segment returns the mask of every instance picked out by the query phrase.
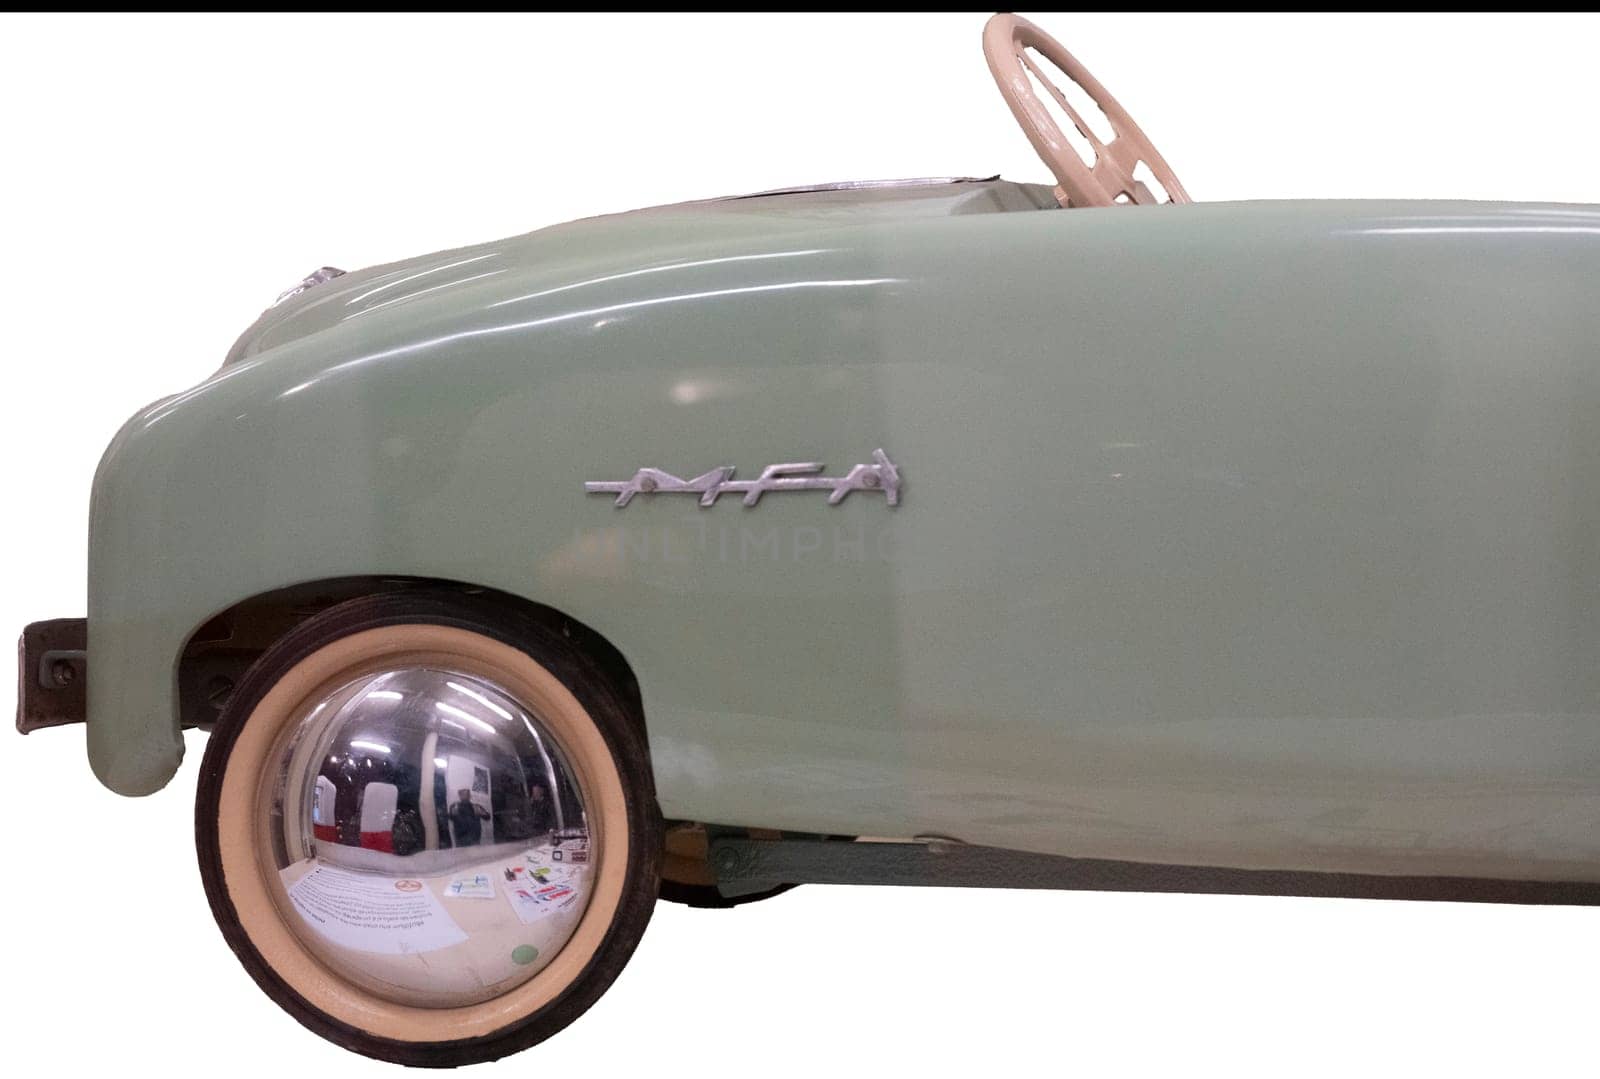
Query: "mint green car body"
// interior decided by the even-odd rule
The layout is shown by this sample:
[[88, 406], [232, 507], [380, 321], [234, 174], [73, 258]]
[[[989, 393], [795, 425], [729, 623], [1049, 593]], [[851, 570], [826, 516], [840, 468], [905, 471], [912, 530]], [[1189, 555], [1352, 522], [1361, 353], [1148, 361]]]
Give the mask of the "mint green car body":
[[[1477, 203], [1273, 202], [1060, 211], [1044, 187], [980, 181], [716, 200], [606, 217], [346, 275], [271, 308], [213, 377], [134, 416], [108, 449], [95, 481], [90, 539], [89, 752], [99, 778], [125, 795], [156, 791], [180, 766], [176, 662], [199, 625], [247, 598], [298, 583], [387, 574], [467, 583], [527, 598], [585, 624], [617, 648], [638, 680], [662, 810], [670, 818], [828, 834], [950, 837], [1016, 850], [1180, 864], [1600, 882], [1600, 208]], [[728, 464], [749, 478], [771, 463], [814, 460], [839, 476], [882, 446], [901, 471], [901, 504], [860, 492], [832, 506], [820, 492], [771, 493], [754, 506], [658, 494], [620, 507], [582, 487], [652, 466], [686, 478]]]

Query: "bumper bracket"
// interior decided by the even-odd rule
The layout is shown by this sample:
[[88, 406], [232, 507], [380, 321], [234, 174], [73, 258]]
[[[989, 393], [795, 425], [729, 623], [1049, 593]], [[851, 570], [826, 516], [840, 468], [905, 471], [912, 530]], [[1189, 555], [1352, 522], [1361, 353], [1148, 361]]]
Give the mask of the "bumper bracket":
[[87, 651], [87, 621], [83, 619], [56, 619], [27, 625], [18, 644], [18, 684], [16, 726], [19, 733], [27, 734], [34, 730], [86, 721]]

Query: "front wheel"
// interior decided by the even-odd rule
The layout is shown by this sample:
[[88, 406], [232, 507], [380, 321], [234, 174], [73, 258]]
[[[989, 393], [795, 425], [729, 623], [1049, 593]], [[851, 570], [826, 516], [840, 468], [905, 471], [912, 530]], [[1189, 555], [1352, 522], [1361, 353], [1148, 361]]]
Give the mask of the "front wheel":
[[565, 638], [537, 621], [450, 593], [404, 593], [345, 602], [307, 620], [258, 659], [227, 704], [206, 750], [197, 803], [197, 849], [207, 895], [225, 938], [257, 983], [295, 1018], [320, 1035], [365, 1055], [409, 1065], [451, 1066], [493, 1059], [537, 1043], [574, 1021], [610, 985], [642, 936], [655, 900], [663, 839], [643, 733], [626, 699]]

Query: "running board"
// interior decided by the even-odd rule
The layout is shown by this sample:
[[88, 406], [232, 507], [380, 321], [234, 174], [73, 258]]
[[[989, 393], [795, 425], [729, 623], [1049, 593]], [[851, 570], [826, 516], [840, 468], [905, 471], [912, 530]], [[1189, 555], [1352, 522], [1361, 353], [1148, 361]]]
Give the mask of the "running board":
[[730, 836], [712, 838], [709, 859], [720, 891], [731, 897], [787, 883], [965, 887], [1289, 896], [1557, 905], [1600, 905], [1600, 883], [1502, 880], [1453, 877], [1401, 876], [1162, 865], [1098, 859], [1071, 858], [968, 845], [946, 840], [895, 842], [794, 839], [761, 840]]

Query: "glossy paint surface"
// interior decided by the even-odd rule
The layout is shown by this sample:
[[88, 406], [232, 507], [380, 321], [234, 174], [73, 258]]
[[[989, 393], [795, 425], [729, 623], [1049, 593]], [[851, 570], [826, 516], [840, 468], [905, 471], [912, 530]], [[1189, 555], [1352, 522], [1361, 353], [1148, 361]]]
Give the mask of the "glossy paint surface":
[[[94, 486], [90, 574], [90, 753], [99, 777], [124, 794], [158, 789], [179, 765], [174, 664], [186, 638], [209, 616], [248, 596], [300, 581], [379, 573], [436, 577], [496, 587], [556, 607], [607, 636], [641, 682], [662, 810], [671, 817], [829, 833], [950, 836], [1003, 847], [1157, 862], [1600, 880], [1600, 626], [1593, 597], [1600, 563], [1600, 314], [1591, 300], [1600, 264], [1600, 209], [1478, 203], [1253, 203], [1053, 211], [1048, 190], [989, 183], [707, 202], [608, 217], [345, 276], [267, 312], [211, 380], [136, 415], [110, 446]], [[793, 491], [701, 508], [691, 496], [643, 495], [621, 509], [581, 485], [656, 467], [686, 478], [726, 464], [748, 478], [774, 462], [818, 461], [840, 476], [882, 446], [902, 473], [901, 502]]]

